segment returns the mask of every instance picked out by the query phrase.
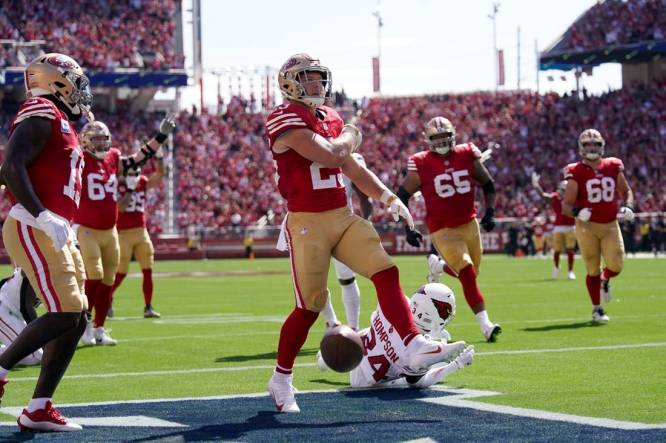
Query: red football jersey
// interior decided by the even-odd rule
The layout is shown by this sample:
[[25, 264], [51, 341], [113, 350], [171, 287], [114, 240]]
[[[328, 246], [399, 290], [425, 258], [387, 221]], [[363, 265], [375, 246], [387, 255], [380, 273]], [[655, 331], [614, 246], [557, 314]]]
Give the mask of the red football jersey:
[[474, 203], [475, 197], [476, 182], [473, 177], [474, 163], [481, 155], [480, 151], [472, 142], [455, 146], [447, 157], [443, 157], [429, 150], [417, 153], [410, 157], [408, 163], [408, 171], [416, 171], [420, 177], [421, 189], [426, 204], [426, 223], [431, 233], [443, 228], [452, 228], [465, 224], [477, 216]]
[[[28, 100], [22, 104], [10, 128], [10, 135], [21, 122], [30, 117], [39, 117], [51, 120], [51, 135], [43, 149], [37, 157], [27, 168], [32, 186], [42, 205], [47, 209], [70, 221], [73, 219], [78, 207], [82, 186], [83, 152], [80, 147], [76, 131], [65, 113], [61, 112], [54, 103], [45, 98], [37, 97]], [[15, 197], [9, 193], [11, 204], [17, 203]]]
[[555, 214], [554, 226], [571, 226], [575, 225], [575, 218], [564, 215], [562, 211], [562, 199], [561, 195], [557, 192], [550, 193], [551, 201], [551, 207]]
[[122, 230], [142, 227], [146, 226], [145, 210], [146, 196], [146, 188], [147, 176], [141, 175], [134, 191], [130, 191], [124, 185], [120, 186], [120, 195], [121, 197], [128, 192], [132, 193], [130, 202], [124, 211], [119, 211], [117, 223], [117, 229]]
[[121, 152], [115, 148], [111, 148], [104, 159], [100, 160], [88, 152], [84, 152], [85, 165], [83, 173], [83, 186], [80, 207], [74, 219], [75, 223], [94, 229], [104, 230], [113, 228], [116, 224], [118, 211], [117, 202], [117, 176]]
[[602, 158], [596, 170], [581, 161], [567, 165], [564, 172], [564, 178], [574, 180], [578, 185], [578, 193], [574, 206], [578, 208], [591, 208], [592, 212], [590, 221], [600, 223], [608, 223], [616, 220], [618, 210], [617, 197], [617, 177], [624, 169], [623, 162], [619, 159], [614, 157]]
[[[347, 200], [341, 168], [326, 168], [302, 156], [291, 148], [282, 153], [272, 152], [275, 166], [277, 170], [277, 183], [280, 193], [287, 201], [288, 210], [294, 212], [321, 212], [346, 206]], [[344, 123], [336, 111], [329, 107], [323, 106], [317, 109], [316, 117], [305, 105], [288, 102], [273, 110], [266, 120], [266, 128], [271, 148], [279, 136], [291, 129], [307, 128], [329, 140], [338, 137], [342, 130]]]

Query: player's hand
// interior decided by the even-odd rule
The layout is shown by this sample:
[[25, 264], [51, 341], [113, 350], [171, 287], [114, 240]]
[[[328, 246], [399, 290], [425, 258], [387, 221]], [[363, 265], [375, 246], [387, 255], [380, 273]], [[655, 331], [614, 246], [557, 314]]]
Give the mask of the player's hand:
[[576, 208], [574, 210], [574, 216], [580, 220], [584, 222], [586, 222], [590, 220], [592, 211], [591, 208], [584, 208], [580, 209]]
[[349, 133], [353, 141], [351, 153], [355, 152], [361, 144], [363, 139], [361, 131], [355, 126], [351, 124], [345, 124], [342, 130], [342, 134]]
[[538, 173], [534, 172], [533, 171], [531, 178], [533, 187], [535, 187], [539, 186], [540, 175]]
[[629, 222], [633, 221], [635, 217], [635, 214], [632, 208], [628, 206], [624, 206], [620, 208], [620, 214], [622, 218], [622, 220]]
[[493, 230], [495, 226], [494, 215], [494, 208], [487, 208], [483, 217], [481, 221], [481, 225], [487, 233]]
[[459, 369], [463, 369], [463, 368], [471, 365], [475, 354], [475, 350], [474, 346], [467, 346], [457, 358], [453, 361]]
[[419, 231], [415, 230], [409, 229], [409, 227], [405, 226], [406, 236], [406, 240], [408, 244], [414, 247], [420, 247], [423, 241], [423, 237], [421, 233]]
[[173, 113], [168, 113], [160, 123], [159, 132], [164, 135], [168, 135], [172, 133], [176, 126], [176, 115]]
[[66, 244], [72, 235], [72, 230], [67, 222], [57, 217], [50, 210], [45, 210], [40, 213], [36, 219], [39, 228], [44, 231], [51, 240], [56, 251], [60, 251]]

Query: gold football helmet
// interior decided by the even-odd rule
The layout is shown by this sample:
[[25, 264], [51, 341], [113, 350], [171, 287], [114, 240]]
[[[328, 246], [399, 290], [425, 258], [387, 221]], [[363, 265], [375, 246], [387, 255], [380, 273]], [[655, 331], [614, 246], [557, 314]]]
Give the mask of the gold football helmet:
[[[288, 99], [300, 102], [310, 107], [315, 108], [324, 104], [326, 98], [330, 95], [332, 83], [332, 76], [330, 70], [320, 64], [320, 61], [305, 53], [300, 53], [292, 56], [283, 64], [278, 74], [278, 81], [280, 89], [284, 97]], [[319, 78], [312, 76], [313, 73], [319, 73]], [[317, 91], [313, 92], [314, 85], [317, 85]]]
[[439, 116], [431, 119], [425, 124], [423, 135], [431, 150], [439, 154], [444, 155], [448, 154], [455, 145], [455, 128], [449, 120], [443, 117]]
[[111, 147], [111, 135], [107, 126], [102, 121], [93, 121], [86, 124], [82, 129], [79, 135], [79, 140], [82, 147], [98, 159], [103, 160]]
[[85, 114], [89, 116], [92, 103], [92, 95], [89, 81], [79, 64], [72, 58], [63, 54], [55, 53], [49, 53], [38, 57], [28, 64], [24, 73], [24, 80], [28, 98], [47, 95], [51, 95], [64, 104], [70, 118], [75, 119]]
[[583, 158], [590, 160], [596, 160], [604, 156], [605, 141], [599, 131], [595, 129], [585, 129], [580, 135], [578, 139], [579, 153]]

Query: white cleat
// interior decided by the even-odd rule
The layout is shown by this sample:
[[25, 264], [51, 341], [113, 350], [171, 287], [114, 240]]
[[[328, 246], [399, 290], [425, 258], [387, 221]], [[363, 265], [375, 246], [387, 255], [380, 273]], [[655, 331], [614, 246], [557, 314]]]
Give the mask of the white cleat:
[[428, 283], [439, 283], [442, 272], [442, 266], [441, 259], [437, 255], [433, 254], [429, 254], [427, 258], [428, 268], [428, 274], [427, 279]]
[[117, 344], [117, 340], [113, 339], [110, 335], [110, 330], [108, 331], [103, 327], [98, 327], [94, 329], [95, 341], [97, 345], [108, 346], [114, 346]]
[[299, 413], [300, 409], [296, 402], [294, 394], [296, 390], [292, 383], [292, 375], [288, 376], [284, 381], [280, 381], [274, 374], [269, 381], [268, 386], [268, 390], [274, 402], [278, 412], [287, 413]]
[[557, 279], [559, 277], [560, 269], [559, 267], [555, 267], [554, 265], [552, 273], [552, 279]]
[[80, 340], [83, 345], [86, 346], [94, 346], [96, 343], [92, 322], [89, 321], [83, 334]]
[[497, 341], [497, 337], [502, 331], [502, 330], [499, 324], [493, 324], [491, 327], [482, 329], [482, 330], [484, 337], [488, 343], [496, 342]]
[[472, 363], [475, 354], [475, 350], [474, 346], [467, 346], [462, 352], [454, 361], [454, 362], [459, 369], [470, 366]]
[[316, 357], [316, 364], [318, 368], [321, 372], [324, 372], [329, 369], [329, 368], [325, 362], [321, 354], [321, 351], [318, 351]]
[[592, 323], [599, 324], [603, 324], [608, 323], [610, 319], [606, 313], [605, 312], [603, 308], [599, 307], [594, 309], [592, 315]]
[[444, 362], [448, 363], [454, 360], [466, 347], [466, 343], [462, 341], [447, 344], [437, 341], [427, 339], [423, 336], [418, 336], [407, 346], [407, 359], [406, 372], [412, 375], [420, 375], [426, 372], [433, 365], [437, 363]]
[[571, 271], [569, 271], [567, 276], [568, 280], [576, 280], [576, 276], [573, 270]]
[[605, 303], [609, 303], [612, 299], [611, 286], [609, 282], [609, 280], [601, 280], [601, 296], [604, 304]]

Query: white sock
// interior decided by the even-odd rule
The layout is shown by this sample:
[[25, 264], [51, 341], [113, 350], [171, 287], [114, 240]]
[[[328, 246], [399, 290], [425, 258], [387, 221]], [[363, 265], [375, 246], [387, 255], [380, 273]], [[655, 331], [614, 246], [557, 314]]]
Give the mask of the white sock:
[[598, 305], [593, 305], [593, 309], [596, 310], [601, 308], [603, 306], [600, 304]]
[[355, 279], [350, 285], [341, 285], [343, 302], [345, 309], [348, 326], [358, 331], [360, 314], [360, 289]]
[[274, 371], [273, 376], [274, 379], [279, 382], [291, 382], [293, 374], [285, 374], [280, 372]]
[[0, 367], [0, 380], [6, 380], [9, 370], [6, 369], [2, 367]]
[[39, 409], [43, 409], [46, 407], [46, 403], [52, 399], [50, 398], [34, 398], [30, 400], [30, 401], [27, 408], [28, 412], [33, 412]]
[[490, 321], [486, 309], [475, 314], [476, 319], [480, 326], [482, 330], [486, 330], [491, 328], [493, 325]]
[[321, 312], [325, 320], [328, 325], [334, 325], [339, 323], [331, 302], [331, 297], [329, 292], [326, 304], [324, 308]]

